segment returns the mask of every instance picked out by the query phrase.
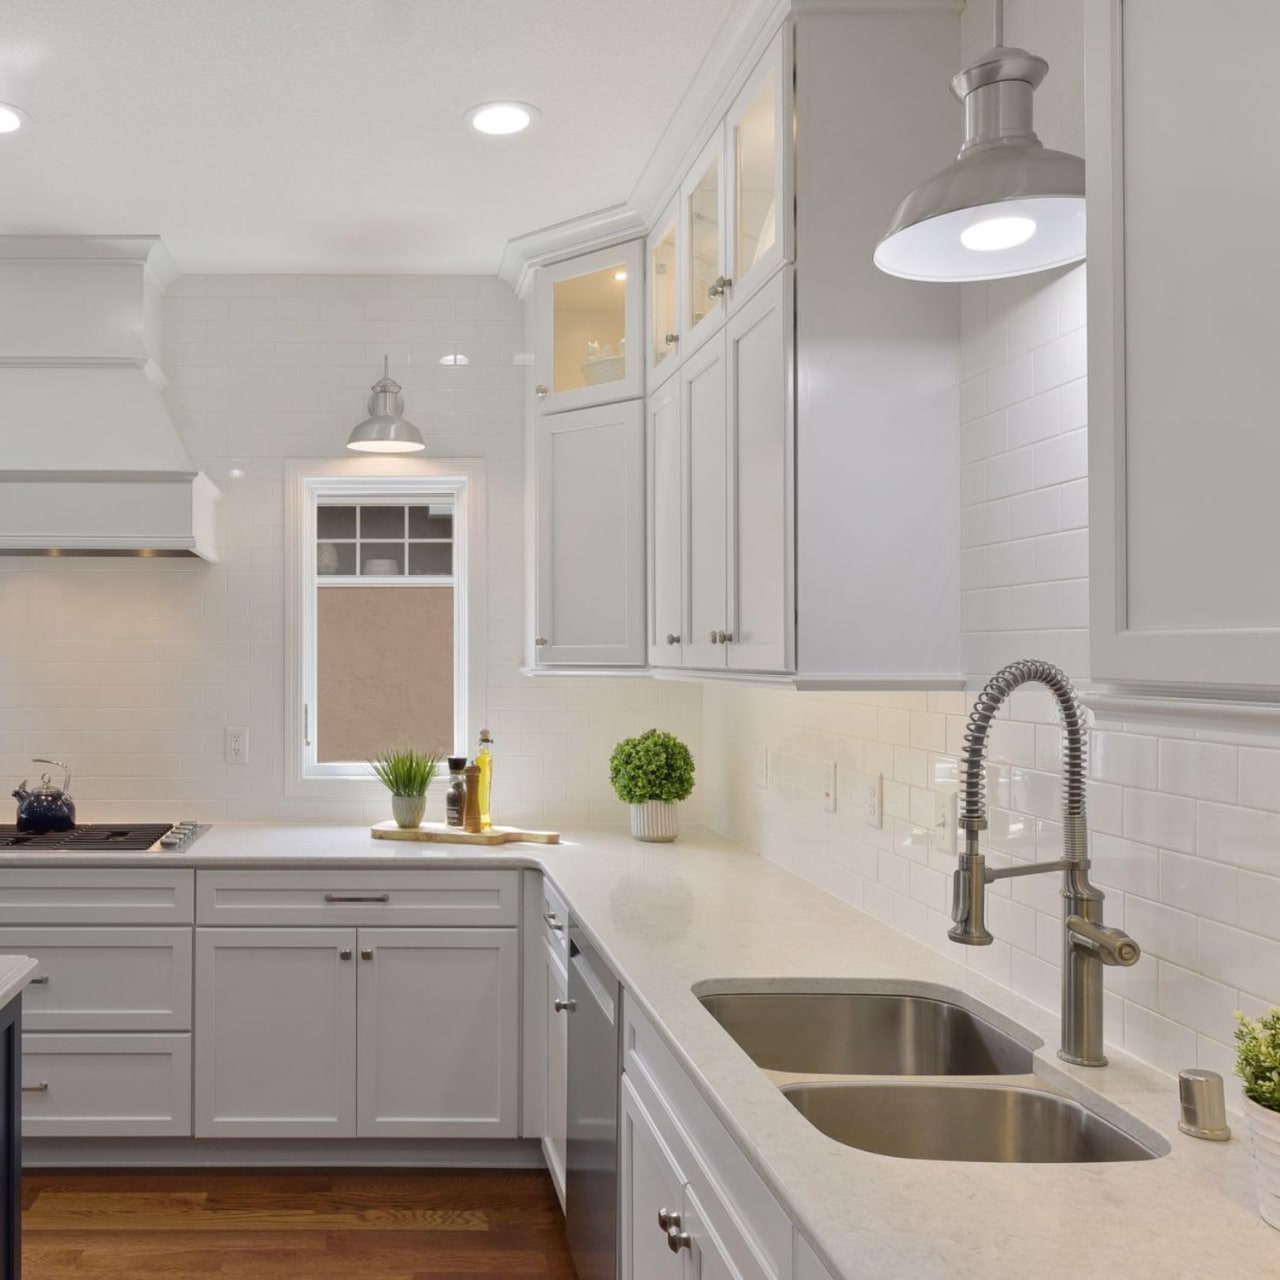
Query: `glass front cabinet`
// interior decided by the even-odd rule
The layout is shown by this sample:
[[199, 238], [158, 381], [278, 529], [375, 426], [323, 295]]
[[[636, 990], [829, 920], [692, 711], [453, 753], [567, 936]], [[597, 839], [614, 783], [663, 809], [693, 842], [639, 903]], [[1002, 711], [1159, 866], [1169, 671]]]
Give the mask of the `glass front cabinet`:
[[646, 301], [648, 344], [648, 390], [653, 391], [677, 368], [680, 336], [680, 217], [678, 200], [673, 200], [658, 220], [646, 243]]
[[535, 390], [541, 413], [551, 413], [638, 398], [643, 394], [644, 374], [643, 347], [643, 242], [635, 241], [539, 269], [535, 286]]

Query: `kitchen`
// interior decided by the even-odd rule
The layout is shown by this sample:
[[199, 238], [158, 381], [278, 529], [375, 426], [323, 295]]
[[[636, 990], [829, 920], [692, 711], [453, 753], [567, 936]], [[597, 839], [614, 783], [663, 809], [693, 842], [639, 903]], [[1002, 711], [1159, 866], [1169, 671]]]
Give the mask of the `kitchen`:
[[[14, 181], [0, 252], [0, 387], [6, 460], [0, 479], [0, 763], [14, 784], [70, 793], [79, 826], [50, 851], [0, 850], [0, 953], [21, 1000], [26, 1277], [117, 1273], [202, 1274], [497, 1274], [784, 1277], [1062, 1275], [1116, 1260], [1136, 1275], [1274, 1275], [1280, 1244], [1261, 1217], [1233, 1023], [1280, 1003], [1280, 746], [1267, 510], [1273, 446], [1259, 422], [1275, 177], [1241, 170], [1237, 121], [1274, 115], [1263, 59], [1280, 32], [1262, 0], [1223, 6], [1240, 60], [1188, 96], [1183, 67], [1215, 33], [1190, 0], [1005, 0], [1003, 44], [1048, 61], [1033, 121], [1043, 145], [1089, 163], [1087, 262], [1009, 278], [927, 283], [885, 273], [872, 259], [900, 201], [956, 159], [967, 117], [948, 85], [995, 45], [992, 2], [659, 3], [601, 17], [597, 6], [316, 3], [304, 24], [256, 5], [9, 5], [0, 96], [23, 115], [0, 148]], [[771, 1057], [725, 1001], [756, 994], [909, 998], [966, 1012], [1008, 1055], [972, 1075], [989, 1095], [1005, 1076], [1099, 1119], [1151, 1159], [909, 1157], [829, 1136], [786, 1076], [912, 1076]], [[969, 711], [995, 672], [1029, 657], [1065, 670], [1088, 706], [1088, 838], [1101, 915], [1141, 949], [1138, 962], [1099, 965], [1106, 1067], [1062, 1063], [1066, 923], [1056, 874], [987, 878], [1063, 857], [1063, 700], [1019, 686], [991, 714], [980, 857], [964, 864]], [[364, 761], [405, 740], [472, 758], [482, 727], [494, 734], [493, 820], [561, 839], [493, 848], [369, 839], [391, 808]], [[675, 844], [633, 841], [608, 768], [616, 743], [657, 725], [689, 746], [697, 766]], [[1179, 1071], [1221, 1075], [1232, 1139], [1203, 1142], [1180, 1131]], [[934, 1068], [903, 1132], [966, 1133], [959, 1083]], [[388, 459], [345, 447], [368, 420], [413, 427], [426, 449]], [[467, 114], [508, 97], [530, 109], [526, 132], [484, 137]], [[121, 848], [124, 828], [190, 824], [174, 844]], [[947, 937], [984, 902], [990, 943], [960, 947]], [[535, 1244], [500, 1217], [519, 1186]], [[1233, 193], [1231, 236], [1207, 230], [1219, 192]], [[427, 795], [427, 823], [445, 819], [443, 763]], [[995, 117], [1031, 96], [1015, 75]], [[274, 1221], [266, 1188], [295, 1179]], [[106, 827], [105, 849], [83, 847], [85, 823]]]

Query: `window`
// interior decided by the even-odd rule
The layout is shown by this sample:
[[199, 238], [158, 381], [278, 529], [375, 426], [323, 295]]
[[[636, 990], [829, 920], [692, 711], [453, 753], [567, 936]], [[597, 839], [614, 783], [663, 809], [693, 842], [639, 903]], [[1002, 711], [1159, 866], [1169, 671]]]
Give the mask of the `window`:
[[484, 669], [478, 610], [485, 575], [478, 567], [481, 463], [348, 459], [290, 465], [291, 540], [290, 544], [289, 701], [287, 792], [293, 795], [350, 794], [354, 782], [369, 782], [368, 760], [388, 747], [411, 743], [442, 755], [466, 753], [478, 724], [477, 693], [468, 673]]

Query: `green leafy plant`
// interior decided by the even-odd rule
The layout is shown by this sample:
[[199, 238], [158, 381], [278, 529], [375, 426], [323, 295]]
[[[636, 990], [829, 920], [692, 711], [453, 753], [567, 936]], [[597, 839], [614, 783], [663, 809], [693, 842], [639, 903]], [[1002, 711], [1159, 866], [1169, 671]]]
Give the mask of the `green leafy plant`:
[[1280, 1009], [1273, 1008], [1269, 1013], [1257, 1019], [1251, 1019], [1236, 1011], [1237, 1028], [1235, 1035], [1237, 1046], [1236, 1072], [1243, 1080], [1246, 1095], [1261, 1106], [1280, 1112]]
[[386, 751], [370, 762], [370, 767], [376, 776], [394, 796], [424, 796], [436, 771], [439, 760], [437, 755], [410, 747], [402, 747]]
[[694, 761], [686, 745], [672, 734], [651, 728], [639, 736], [622, 740], [615, 748], [610, 759], [610, 781], [618, 797], [625, 803], [637, 804], [652, 800], [679, 801], [688, 797], [694, 786]]

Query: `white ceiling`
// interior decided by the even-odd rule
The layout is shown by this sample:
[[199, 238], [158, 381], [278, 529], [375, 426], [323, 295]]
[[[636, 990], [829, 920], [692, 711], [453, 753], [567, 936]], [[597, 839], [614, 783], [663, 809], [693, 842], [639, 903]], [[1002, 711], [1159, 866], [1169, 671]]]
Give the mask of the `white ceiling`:
[[[6, 0], [0, 7], [0, 101], [12, 101], [30, 114], [28, 127], [0, 138], [0, 233], [160, 233], [183, 271], [494, 271], [508, 238], [625, 200], [733, 3], [729, 0]], [[475, 134], [462, 118], [465, 109], [491, 98], [513, 98], [537, 104], [542, 117], [525, 136], [491, 139]]]

